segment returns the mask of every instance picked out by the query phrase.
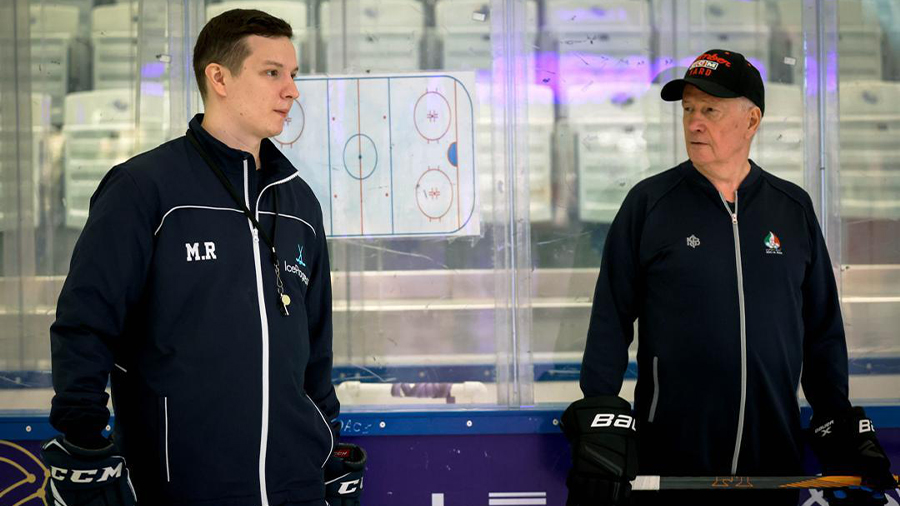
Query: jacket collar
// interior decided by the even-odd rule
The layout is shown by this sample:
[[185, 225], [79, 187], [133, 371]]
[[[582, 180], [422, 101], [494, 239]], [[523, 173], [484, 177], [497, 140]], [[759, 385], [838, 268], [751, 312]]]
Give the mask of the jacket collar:
[[[704, 190], [712, 192], [716, 196], [718, 192], [712, 183], [694, 166], [689, 159], [680, 165], [679, 169], [686, 178], [692, 182], [701, 186]], [[742, 197], [755, 186], [760, 179], [762, 169], [751, 159], [748, 159], [750, 166], [750, 171], [738, 187], [738, 191]]]
[[[219, 165], [224, 171], [229, 172], [236, 171], [240, 173], [243, 169], [243, 161], [247, 159], [249, 164], [253, 165], [253, 158], [251, 153], [233, 148], [218, 140], [202, 127], [203, 115], [202, 113], [194, 116], [189, 123], [189, 128], [196, 136], [200, 144]], [[262, 175], [269, 177], [281, 177], [293, 174], [296, 170], [291, 163], [268, 138], [262, 140], [260, 148], [260, 157], [262, 168]]]

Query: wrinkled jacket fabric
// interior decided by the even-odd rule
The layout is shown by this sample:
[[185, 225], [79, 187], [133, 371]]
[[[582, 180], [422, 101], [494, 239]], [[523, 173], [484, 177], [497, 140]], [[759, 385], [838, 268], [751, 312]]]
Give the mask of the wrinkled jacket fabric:
[[848, 408], [847, 349], [832, 266], [809, 196], [799, 187], [767, 173], [751, 161], [751, 170], [737, 191], [735, 220], [727, 202], [690, 161], [638, 183], [628, 194], [612, 224], [604, 247], [582, 367], [581, 386], [586, 396], [619, 394], [637, 319], [638, 323], [638, 377], [634, 402], [639, 438], [639, 473], [661, 475], [802, 475], [802, 433], [797, 393], [799, 384], [816, 413], [838, 413]]
[[275, 272], [267, 245], [192, 144], [182, 136], [113, 168], [104, 178], [92, 198], [88, 220], [77, 243], [51, 331], [54, 389], [51, 424], [72, 438], [98, 433], [108, 424], [107, 395], [104, 390], [111, 375], [116, 439], [132, 473], [140, 504], [259, 505], [324, 498], [323, 465], [334, 444], [332, 425], [340, 407], [331, 382], [332, 342], [330, 270], [320, 205], [310, 188], [271, 142], [264, 139], [260, 154], [262, 168], [257, 171], [251, 154], [230, 148], [203, 131], [200, 114], [189, 125], [203, 147], [218, 164], [265, 231], [271, 235], [277, 194], [277, 224], [275, 242], [285, 291], [291, 298], [288, 317], [278, 311]]

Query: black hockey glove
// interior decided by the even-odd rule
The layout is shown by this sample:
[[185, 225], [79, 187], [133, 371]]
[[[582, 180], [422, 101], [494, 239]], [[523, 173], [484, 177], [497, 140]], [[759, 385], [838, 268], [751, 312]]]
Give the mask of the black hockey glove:
[[364, 449], [356, 445], [341, 442], [334, 450], [331, 456], [326, 463], [325, 468], [326, 502], [329, 506], [359, 506], [363, 485], [363, 481], [367, 455]]
[[571, 404], [562, 415], [562, 428], [571, 445], [573, 464], [566, 481], [569, 492], [566, 506], [626, 505], [631, 492], [631, 482], [637, 475], [637, 436], [635, 423], [629, 402], [614, 396], [602, 396], [582, 399]]
[[832, 506], [845, 505], [882, 505], [888, 503], [883, 491], [897, 487], [897, 483], [890, 471], [890, 462], [876, 436], [874, 426], [862, 407], [854, 407], [842, 416], [827, 420], [817, 419], [814, 415], [809, 431], [812, 449], [819, 459], [824, 475], [858, 475], [862, 477], [862, 486], [858, 488], [825, 490], [826, 499]]
[[73, 444], [60, 435], [42, 443], [41, 456], [50, 472], [50, 478], [45, 485], [46, 501], [49, 506], [132, 506], [136, 504], [136, 497], [131, 484], [125, 460], [122, 456], [118, 455], [111, 441], [107, 446], [97, 449], [82, 448]]

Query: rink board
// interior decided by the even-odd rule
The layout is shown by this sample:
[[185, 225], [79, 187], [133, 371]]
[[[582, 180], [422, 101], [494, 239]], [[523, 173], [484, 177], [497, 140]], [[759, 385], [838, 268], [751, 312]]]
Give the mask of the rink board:
[[[366, 506], [389, 505], [424, 506], [519, 505], [559, 505], [565, 502], [565, 476], [570, 460], [569, 448], [556, 423], [564, 405], [553, 409], [502, 411], [375, 412], [345, 413], [341, 418], [345, 441], [365, 446], [369, 456], [363, 501]], [[36, 457], [40, 440], [53, 434], [44, 414], [24, 414], [0, 416], [0, 504], [37, 506], [45, 504], [35, 495], [40, 482], [28, 483], [26, 472], [40, 476], [45, 470]], [[878, 429], [880, 440], [894, 463], [894, 474], [900, 470], [900, 406], [866, 406]], [[805, 506], [826, 505], [815, 492], [804, 492], [800, 504]], [[809, 472], [815, 472], [812, 457], [807, 455]], [[894, 504], [900, 504], [896, 491], [891, 494]], [[805, 409], [803, 418], [808, 420], [809, 412]]]

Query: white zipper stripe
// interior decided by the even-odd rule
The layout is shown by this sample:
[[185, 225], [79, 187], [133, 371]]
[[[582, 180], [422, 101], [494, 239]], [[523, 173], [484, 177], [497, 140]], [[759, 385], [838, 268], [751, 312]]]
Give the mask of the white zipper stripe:
[[[264, 298], [258, 232], [248, 217], [247, 221], [253, 238], [254, 261], [256, 274], [258, 302], [262, 335], [262, 411], [260, 449], [258, 466], [261, 500], [261, 506], [268, 506], [266, 486], [266, 462], [268, 427], [269, 393], [269, 373], [268, 324]], [[245, 201], [249, 206], [248, 169], [247, 160], [244, 159], [244, 185]]]
[[320, 416], [323, 422], [328, 430], [330, 437], [331, 441], [330, 445], [330, 449], [327, 454], [325, 460], [320, 467], [324, 467], [331, 455], [334, 449], [334, 436], [330, 425], [327, 421], [322, 412], [318, 407], [314, 401], [306, 394], [305, 394]]
[[738, 215], [738, 191], [735, 191], [735, 208], [733, 214], [723, 195], [718, 193], [732, 221], [732, 228], [734, 237], [737, 280], [739, 303], [740, 325], [741, 363], [741, 392], [737, 433], [731, 471], [732, 475], [736, 475], [742, 439], [745, 413], [747, 384], [746, 331], [746, 322], [745, 303], [743, 283], [741, 251], [739, 234]]
[[164, 397], [164, 446], [166, 470], [166, 481], [170, 483], [169, 449], [168, 434], [168, 424], [167, 401], [167, 397]]
[[[306, 221], [301, 218], [291, 215], [279, 212], [277, 216], [284, 218], [288, 218], [296, 220], [308, 226], [316, 236], [316, 232], [314, 228], [310, 223]], [[275, 214], [274, 212], [266, 211], [259, 211], [258, 214], [265, 214], [274, 216]]]
[[177, 206], [172, 208], [165, 213], [158, 227], [154, 232], [154, 236], [158, 234], [164, 223], [164, 222], [169, 214], [176, 210], [189, 208], [194, 209], [201, 209], [223, 211], [231, 211], [241, 213], [244, 211], [237, 209], [205, 206], [193, 205], [184, 205], [182, 206]]

